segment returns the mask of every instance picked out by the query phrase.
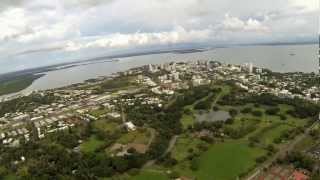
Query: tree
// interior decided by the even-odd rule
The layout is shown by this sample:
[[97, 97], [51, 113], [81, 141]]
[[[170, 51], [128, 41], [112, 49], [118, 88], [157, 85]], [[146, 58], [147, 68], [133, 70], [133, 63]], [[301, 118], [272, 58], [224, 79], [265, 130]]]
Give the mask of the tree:
[[213, 106], [213, 111], [219, 111], [219, 107], [217, 106]]
[[233, 118], [229, 118], [226, 120], [226, 124], [233, 124], [234, 123], [234, 119]]
[[115, 169], [119, 172], [125, 172], [128, 168], [128, 161], [126, 159], [120, 158], [114, 158], [112, 162], [112, 165], [113, 163]]
[[274, 108], [270, 108], [266, 110], [266, 114], [272, 115], [276, 115], [280, 110], [280, 108], [278, 107], [272, 107]]
[[172, 179], [176, 179], [180, 177], [180, 173], [176, 171], [172, 171], [169, 175], [170, 178]]
[[249, 107], [247, 107], [243, 109], [242, 108], [241, 113], [245, 114], [248, 113], [249, 113], [253, 110]]
[[280, 114], [279, 116], [281, 120], [287, 120], [287, 116], [283, 114]]
[[251, 111], [252, 115], [259, 117], [260, 117], [264, 114], [260, 111], [258, 110], [253, 111], [252, 112]]
[[199, 159], [197, 158], [193, 158], [191, 161], [191, 167], [190, 165], [191, 170], [196, 171], [199, 169]]
[[229, 112], [232, 117], [235, 117], [238, 113], [239, 112], [235, 109], [230, 109]]
[[4, 166], [0, 166], [0, 180], [2, 176], [3, 177], [7, 175], [8, 173], [8, 169]]

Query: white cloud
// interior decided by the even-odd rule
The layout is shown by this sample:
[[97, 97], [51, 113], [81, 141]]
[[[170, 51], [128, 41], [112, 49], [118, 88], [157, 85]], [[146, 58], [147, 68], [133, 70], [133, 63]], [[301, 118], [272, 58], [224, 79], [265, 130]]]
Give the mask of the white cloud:
[[86, 54], [90, 51], [94, 54], [95, 50], [103, 52], [107, 51], [162, 45], [173, 45], [179, 43], [192, 43], [196, 42], [215, 43], [256, 43], [268, 41], [285, 41], [301, 37], [311, 38], [316, 36], [318, 29], [318, 0], [267, 0], [263, 1], [253, 0], [243, 0], [239, 1], [231, 0], [140, 0], [136, 1], [128, 0], [13, 0], [19, 3], [8, 0], [0, 3], [0, 57], [0, 70], [3, 61], [9, 61], [7, 57], [11, 57], [12, 54], [22, 54], [19, 58], [32, 59], [27, 57], [40, 52], [45, 57], [52, 58], [44, 55], [51, 52], [53, 57], [60, 53], [73, 55], [78, 53]]
[[237, 17], [229, 16], [231, 15], [227, 14], [226, 13], [225, 18], [223, 21], [224, 28], [227, 30], [234, 31], [247, 31], [262, 32], [266, 32], [270, 29], [268, 27], [264, 25], [259, 21], [255, 19], [251, 18], [245, 21], [240, 19]]
[[33, 33], [26, 34], [21, 36], [16, 40], [20, 42], [26, 43], [35, 41], [54, 40], [62, 40], [66, 38], [79, 37], [81, 34], [76, 24], [74, 24], [67, 20], [55, 24], [49, 25], [51, 24], [44, 24], [36, 25], [32, 27], [32, 31]]
[[14, 8], [16, 9], [11, 9], [0, 14], [0, 27], [1, 31], [0, 36], [0, 41], [3, 40], [7, 40], [23, 34], [27, 31], [28, 27], [27, 28], [28, 22], [25, 18], [24, 20], [25, 13], [24, 10], [19, 8]]
[[33, 9], [30, 10], [26, 8], [11, 8], [0, 13], [0, 27], [1, 31], [0, 36], [0, 43], [4, 41], [4, 42], [13, 41], [17, 43], [22, 43], [26, 44], [31, 43], [46, 43], [55, 41], [60, 40], [64, 40], [67, 38], [80, 37], [80, 32], [79, 25], [81, 20], [79, 16], [72, 14], [65, 14], [64, 9], [40, 10], [34, 13]]
[[65, 51], [77, 51], [81, 49], [90, 48], [124, 48], [144, 46], [153, 45], [161, 45], [170, 44], [185, 43], [200, 42], [204, 42], [210, 39], [213, 32], [210, 28], [199, 30], [187, 30], [182, 27], [177, 27], [173, 30], [164, 32], [144, 33], [139, 32], [131, 34], [123, 34], [119, 33], [113, 34], [103, 37], [96, 37], [96, 40], [91, 40], [88, 42], [76, 42], [70, 41], [66, 43]]
[[291, 3], [293, 7], [302, 8], [302, 10], [307, 12], [311, 11], [315, 11], [319, 10], [319, 1], [317, 0], [290, 0], [290, 4]]

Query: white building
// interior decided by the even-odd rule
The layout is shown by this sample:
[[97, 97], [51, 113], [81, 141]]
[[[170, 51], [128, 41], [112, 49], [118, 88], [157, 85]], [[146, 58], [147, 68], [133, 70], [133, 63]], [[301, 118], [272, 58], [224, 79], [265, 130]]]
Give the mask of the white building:
[[136, 126], [130, 121], [131, 122], [126, 122], [125, 125], [129, 132], [130, 131], [135, 131], [136, 130]]

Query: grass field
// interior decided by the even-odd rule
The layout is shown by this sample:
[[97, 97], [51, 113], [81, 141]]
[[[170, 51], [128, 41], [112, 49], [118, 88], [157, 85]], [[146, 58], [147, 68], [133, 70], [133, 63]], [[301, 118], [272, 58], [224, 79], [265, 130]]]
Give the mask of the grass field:
[[149, 170], [144, 170], [140, 172], [139, 175], [138, 175], [134, 177], [129, 178], [129, 180], [169, 180], [168, 176], [162, 172], [155, 171]]
[[115, 122], [104, 120], [98, 120], [93, 122], [93, 127], [100, 130], [110, 133], [111, 133], [115, 132], [118, 128], [119, 124]]
[[106, 114], [108, 111], [105, 109], [96, 109], [98, 110], [94, 110], [88, 113], [96, 117], [99, 117]]
[[8, 175], [4, 177], [3, 180], [17, 180], [18, 178], [14, 175]]
[[283, 132], [284, 132], [292, 128], [292, 127], [289, 126], [285, 124], [280, 124], [274, 123], [274, 126], [273, 126], [265, 132], [260, 136], [260, 140], [263, 144], [268, 145], [273, 143], [274, 139], [279, 138]]
[[183, 128], [183, 129], [187, 129], [189, 126], [193, 126], [193, 125], [195, 121], [193, 116], [192, 115], [188, 115], [184, 114], [183, 115], [181, 119], [181, 121]]
[[193, 149], [193, 152], [199, 152], [198, 147], [196, 147], [200, 144], [206, 144], [206, 143], [197, 138], [193, 138], [187, 135], [184, 135], [179, 137], [173, 150], [172, 151], [172, 157], [179, 161], [181, 161], [185, 159], [191, 153], [187, 152], [190, 150], [188, 149]]
[[117, 143], [123, 144], [134, 143], [143, 144], [147, 144], [151, 135], [150, 134], [146, 129], [140, 129], [138, 130], [129, 132], [125, 134], [119, 139], [118, 138]]
[[93, 152], [104, 145], [105, 142], [102, 141], [97, 139], [95, 136], [92, 136], [88, 139], [83, 143], [82, 143], [80, 147], [81, 151], [85, 153], [89, 153]]
[[[231, 109], [235, 109], [239, 112], [234, 119], [234, 123], [225, 126], [234, 129], [249, 129], [245, 135], [238, 137], [241, 139], [234, 139], [227, 137], [224, 142], [219, 142], [209, 146], [208, 152], [200, 152], [197, 147], [202, 141], [196, 138], [193, 138], [186, 135], [181, 135], [171, 153], [171, 156], [177, 160], [178, 164], [171, 169], [179, 172], [183, 176], [204, 180], [210, 180], [214, 179], [221, 180], [233, 180], [242, 174], [246, 173], [251, 170], [256, 166], [256, 159], [259, 157], [265, 156], [267, 152], [264, 148], [266, 145], [273, 144], [279, 148], [278, 144], [274, 144], [273, 141], [281, 136], [284, 132], [307, 124], [307, 119], [302, 119], [294, 118], [286, 112], [294, 107], [281, 104], [277, 106], [281, 109], [280, 110], [278, 115], [270, 115], [266, 114], [266, 110], [273, 107], [262, 105], [256, 105], [249, 103], [242, 106], [221, 106], [216, 104], [221, 110], [228, 111]], [[190, 167], [191, 161], [187, 158], [190, 154], [189, 149], [193, 149], [193, 152], [197, 154], [200, 153], [198, 164], [199, 165], [198, 170], [192, 171]], [[184, 114], [181, 120], [184, 129], [186, 130], [188, 126], [193, 125], [195, 119], [190, 115]], [[262, 146], [249, 146], [249, 137], [253, 136], [257, 136]], [[251, 112], [247, 113], [241, 113], [241, 110], [247, 107], [251, 108], [254, 111], [258, 111], [263, 112], [261, 116], [258, 115], [254, 116]], [[226, 86], [216, 99], [216, 100], [229, 93], [230, 89]], [[311, 139], [306, 139], [306, 143], [299, 145], [302, 146], [312, 144]], [[192, 113], [198, 113], [193, 109], [194, 105], [184, 107], [190, 109]], [[279, 113], [286, 116], [286, 120], [281, 120]], [[167, 169], [163, 168], [164, 172]]]
[[195, 172], [198, 179], [205, 180], [219, 179], [220, 180], [234, 180], [239, 174], [244, 173], [255, 166], [255, 158], [265, 155], [265, 151], [260, 149], [254, 148], [250, 148], [245, 141], [237, 141], [231, 140], [223, 143], [213, 145], [211, 148], [200, 157], [200, 163], [199, 170]]

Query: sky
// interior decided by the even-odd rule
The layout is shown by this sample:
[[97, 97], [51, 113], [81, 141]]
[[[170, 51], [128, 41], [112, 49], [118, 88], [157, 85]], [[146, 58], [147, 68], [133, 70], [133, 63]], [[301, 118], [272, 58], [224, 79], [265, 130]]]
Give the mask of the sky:
[[223, 45], [234, 44], [243, 44], [273, 42], [295, 42], [316, 40], [319, 30], [319, 0], [314, 0], [0, 0], [0, 74], [13, 71], [59, 63], [92, 57], [122, 52], [155, 48], [167, 48], [189, 44]]

